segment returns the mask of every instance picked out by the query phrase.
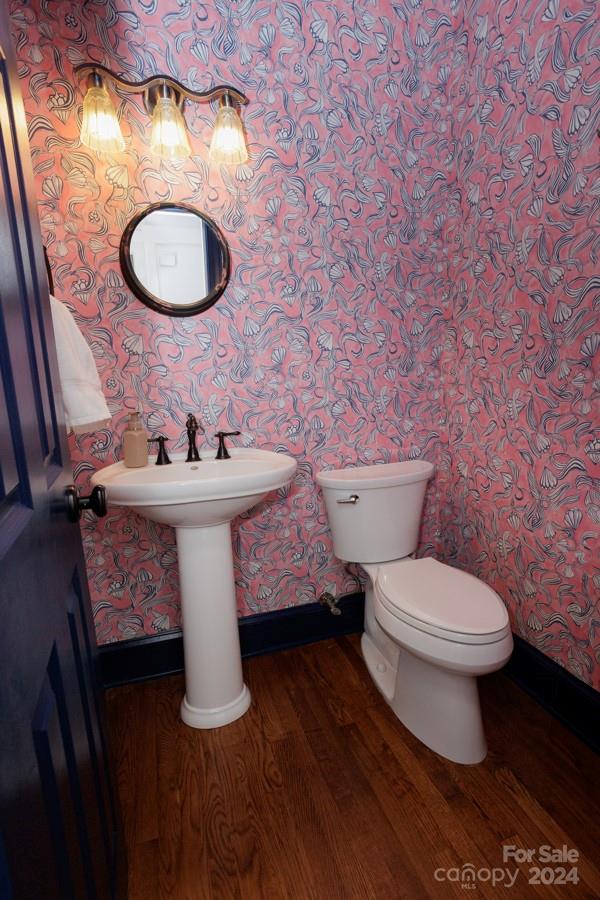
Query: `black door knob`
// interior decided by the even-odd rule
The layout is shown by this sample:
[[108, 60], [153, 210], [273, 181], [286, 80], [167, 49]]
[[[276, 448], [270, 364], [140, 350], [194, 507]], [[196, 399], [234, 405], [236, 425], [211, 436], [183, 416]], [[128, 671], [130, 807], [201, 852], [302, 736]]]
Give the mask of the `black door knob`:
[[67, 515], [70, 522], [78, 522], [84, 509], [90, 509], [99, 517], [105, 516], [107, 512], [106, 490], [103, 485], [96, 485], [89, 496], [85, 497], [80, 496], [78, 488], [72, 484], [66, 488], [65, 493], [67, 508]]

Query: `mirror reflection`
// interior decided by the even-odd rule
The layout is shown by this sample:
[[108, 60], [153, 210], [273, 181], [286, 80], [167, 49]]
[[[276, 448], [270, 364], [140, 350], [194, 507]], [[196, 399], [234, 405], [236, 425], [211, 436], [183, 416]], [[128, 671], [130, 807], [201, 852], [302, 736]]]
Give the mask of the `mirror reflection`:
[[219, 229], [209, 217], [187, 206], [171, 204], [157, 204], [140, 213], [127, 227], [121, 243], [121, 263], [125, 277], [132, 291], [145, 303], [153, 308], [171, 315], [191, 315], [211, 306], [224, 290], [229, 276], [229, 257], [226, 243]]

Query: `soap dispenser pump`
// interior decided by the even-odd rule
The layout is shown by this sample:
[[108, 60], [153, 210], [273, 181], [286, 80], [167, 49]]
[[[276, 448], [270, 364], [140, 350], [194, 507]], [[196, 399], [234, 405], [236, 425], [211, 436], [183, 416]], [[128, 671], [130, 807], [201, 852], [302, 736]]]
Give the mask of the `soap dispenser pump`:
[[142, 423], [140, 413], [138, 411], [130, 413], [128, 419], [128, 423], [123, 438], [123, 449], [124, 463], [126, 467], [142, 467], [148, 464], [148, 437]]

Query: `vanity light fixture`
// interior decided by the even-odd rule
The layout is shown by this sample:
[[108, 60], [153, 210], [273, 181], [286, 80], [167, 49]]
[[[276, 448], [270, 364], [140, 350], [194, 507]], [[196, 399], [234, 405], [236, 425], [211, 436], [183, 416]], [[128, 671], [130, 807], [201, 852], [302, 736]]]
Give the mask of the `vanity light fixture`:
[[191, 150], [187, 135], [181, 104], [176, 101], [173, 89], [164, 83], [156, 88], [156, 97], [152, 114], [150, 147], [153, 153], [165, 159], [184, 159], [191, 155]]
[[220, 106], [217, 116], [211, 142], [209, 154], [211, 161], [224, 164], [240, 164], [248, 160], [248, 155], [242, 123], [235, 109], [232, 104], [230, 95], [225, 93], [220, 100]]
[[117, 117], [111, 99], [100, 75], [96, 73], [90, 73], [88, 77], [87, 88], [83, 106], [83, 118], [80, 139], [85, 145], [98, 152], [105, 152], [114, 154], [125, 149], [125, 144]]
[[193, 91], [169, 76], [157, 75], [139, 82], [132, 82], [120, 77], [104, 66], [86, 63], [75, 68], [75, 72], [80, 78], [87, 77], [87, 91], [84, 99], [81, 142], [97, 152], [114, 154], [126, 148], [118, 119], [105, 84], [108, 80], [117, 88], [127, 93], [142, 94], [145, 108], [151, 119], [151, 151], [165, 159], [186, 159], [191, 153], [183, 112], [183, 105], [186, 99], [198, 102], [208, 102], [219, 99], [220, 106], [216, 119], [210, 149], [210, 159], [217, 163], [234, 165], [247, 161], [248, 155], [243, 126], [234, 103], [244, 105], [249, 102], [243, 93], [227, 85], [219, 85], [205, 92]]

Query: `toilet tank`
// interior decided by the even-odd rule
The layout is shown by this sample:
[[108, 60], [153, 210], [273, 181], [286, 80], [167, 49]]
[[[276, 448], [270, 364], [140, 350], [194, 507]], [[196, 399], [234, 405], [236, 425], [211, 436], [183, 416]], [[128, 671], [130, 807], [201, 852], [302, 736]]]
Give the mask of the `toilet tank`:
[[363, 563], [382, 562], [406, 557], [416, 550], [423, 504], [427, 481], [433, 476], [434, 468], [430, 462], [418, 460], [354, 467], [319, 472], [315, 478], [323, 493], [336, 556], [340, 559], [351, 562]]

